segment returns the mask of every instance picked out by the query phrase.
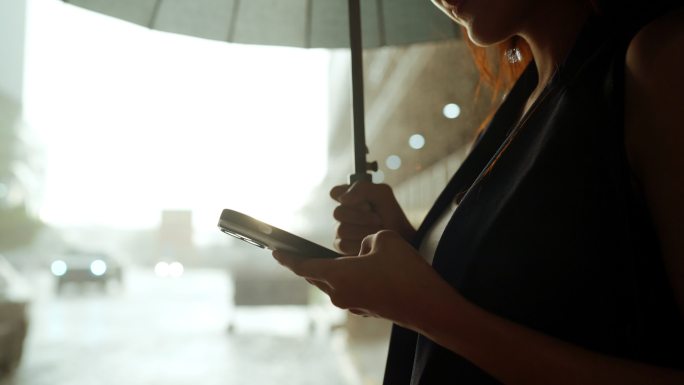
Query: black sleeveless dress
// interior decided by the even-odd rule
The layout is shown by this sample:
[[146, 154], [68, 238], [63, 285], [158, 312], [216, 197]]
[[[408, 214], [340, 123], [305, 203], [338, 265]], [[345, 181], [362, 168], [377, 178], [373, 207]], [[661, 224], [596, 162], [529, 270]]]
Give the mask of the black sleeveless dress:
[[[432, 267], [470, 301], [484, 309], [535, 330], [597, 352], [669, 367], [684, 368], [684, 321], [679, 311], [664, 268], [658, 239], [643, 197], [635, 186], [624, 148], [623, 88], [625, 52], [631, 36], [596, 16], [585, 25], [568, 57], [529, 117], [520, 127], [512, 126], [536, 82], [536, 67], [532, 64], [526, 69], [457, 173], [442, 193], [419, 230], [414, 246], [418, 247], [427, 230], [459, 193], [467, 192], [448, 223], [436, 249]], [[411, 331], [395, 326], [392, 333], [384, 385], [467, 384], [499, 384], [495, 379], [458, 355]]]

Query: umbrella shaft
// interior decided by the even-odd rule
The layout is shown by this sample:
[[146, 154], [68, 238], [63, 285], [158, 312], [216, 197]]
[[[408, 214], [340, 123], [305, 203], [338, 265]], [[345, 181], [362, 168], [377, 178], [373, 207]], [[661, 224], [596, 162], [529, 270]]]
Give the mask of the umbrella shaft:
[[367, 170], [366, 155], [367, 151], [365, 139], [364, 98], [363, 75], [363, 60], [361, 30], [361, 19], [360, 4], [359, 0], [349, 0], [349, 23], [351, 55], [352, 83], [352, 98], [353, 130], [352, 134], [354, 149], [354, 169], [356, 178], [364, 178], [363, 175], [368, 175]]

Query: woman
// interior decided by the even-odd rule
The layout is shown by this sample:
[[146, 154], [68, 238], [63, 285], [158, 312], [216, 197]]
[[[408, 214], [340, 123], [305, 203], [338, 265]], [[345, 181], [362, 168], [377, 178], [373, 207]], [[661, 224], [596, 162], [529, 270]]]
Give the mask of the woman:
[[522, 61], [528, 51], [534, 60], [527, 66], [418, 230], [413, 230], [387, 186], [364, 183], [334, 187], [330, 195], [340, 203], [333, 214], [339, 223], [335, 246], [349, 256], [331, 260], [313, 260], [274, 251], [275, 258], [329, 295], [333, 303], [354, 313], [384, 318], [395, 322], [384, 383], [390, 385], [417, 384], [684, 384], [684, 205], [684, 156], [684, 126], [681, 117], [684, 58], [684, 12], [679, 5], [646, 8], [626, 1], [548, 0], [433, 0], [450, 17], [465, 28], [471, 41], [478, 46], [506, 45], [510, 62]]

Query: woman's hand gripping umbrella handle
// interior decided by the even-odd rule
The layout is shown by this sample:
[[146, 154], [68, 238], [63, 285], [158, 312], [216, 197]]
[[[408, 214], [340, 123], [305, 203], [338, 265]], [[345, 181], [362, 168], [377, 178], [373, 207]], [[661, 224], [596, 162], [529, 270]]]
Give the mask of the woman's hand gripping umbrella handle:
[[367, 236], [383, 230], [393, 230], [406, 240], [411, 241], [415, 234], [415, 230], [406, 217], [395, 197], [391, 188], [385, 184], [375, 184], [368, 180], [360, 180], [350, 185], [339, 185], [332, 188], [329, 195], [340, 204], [333, 210], [333, 216], [338, 222], [334, 244], [338, 250], [347, 255], [357, 255], [361, 248], [361, 242]]

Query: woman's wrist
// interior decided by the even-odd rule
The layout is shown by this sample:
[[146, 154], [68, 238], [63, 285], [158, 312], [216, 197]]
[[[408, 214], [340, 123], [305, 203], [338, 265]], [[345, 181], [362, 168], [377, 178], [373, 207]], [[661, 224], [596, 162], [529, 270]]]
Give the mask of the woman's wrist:
[[434, 339], [446, 333], [453, 338], [455, 333], [459, 332], [459, 321], [468, 305], [468, 303], [456, 290], [439, 276], [437, 281], [432, 284], [423, 286], [418, 292], [415, 303], [415, 307], [411, 310], [404, 326], [430, 338]]

